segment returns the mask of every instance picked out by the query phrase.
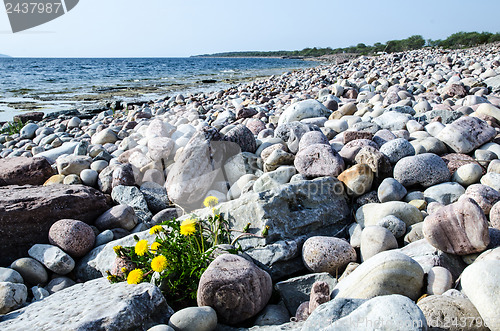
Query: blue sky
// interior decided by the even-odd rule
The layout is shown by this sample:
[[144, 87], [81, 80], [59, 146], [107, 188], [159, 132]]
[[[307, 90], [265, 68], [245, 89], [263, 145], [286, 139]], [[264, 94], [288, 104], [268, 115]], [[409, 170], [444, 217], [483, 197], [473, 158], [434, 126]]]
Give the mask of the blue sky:
[[74, 9], [58, 19], [24, 32], [12, 34], [5, 10], [0, 9], [0, 53], [23, 57], [179, 57], [205, 53], [250, 50], [293, 50], [308, 47], [345, 47], [362, 42], [367, 44], [405, 38], [418, 33], [427, 39], [442, 39], [455, 32], [462, 31], [479, 31], [500, 32], [500, 0], [484, 0], [477, 3], [460, 0], [423, 0], [417, 1], [397, 0], [363, 1], [311, 0], [307, 1], [287, 0], [258, 0], [246, 1], [232, 0], [81, 0]]

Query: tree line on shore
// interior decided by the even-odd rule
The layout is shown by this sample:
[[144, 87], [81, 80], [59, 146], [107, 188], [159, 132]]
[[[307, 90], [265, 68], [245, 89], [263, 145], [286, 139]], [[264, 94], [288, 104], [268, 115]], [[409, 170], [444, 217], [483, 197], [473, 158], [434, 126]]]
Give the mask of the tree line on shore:
[[199, 56], [224, 57], [320, 57], [318, 56], [346, 53], [353, 53], [363, 55], [375, 54], [381, 52], [391, 53], [419, 49], [426, 47], [459, 48], [474, 47], [472, 46], [500, 41], [500, 33], [480, 32], [458, 32], [450, 36], [443, 40], [433, 40], [429, 39], [425, 40], [421, 35], [414, 35], [408, 38], [399, 40], [391, 40], [384, 43], [377, 42], [373, 45], [366, 45], [363, 43], [359, 43], [355, 46], [333, 49], [329, 47], [325, 48], [306, 48], [302, 50], [288, 51], [254, 51], [230, 52], [201, 55]]

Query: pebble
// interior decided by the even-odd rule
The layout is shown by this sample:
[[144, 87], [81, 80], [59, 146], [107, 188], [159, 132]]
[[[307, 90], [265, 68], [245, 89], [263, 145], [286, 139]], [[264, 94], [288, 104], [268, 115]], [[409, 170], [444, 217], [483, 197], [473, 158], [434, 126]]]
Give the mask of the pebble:
[[82, 257], [94, 247], [95, 239], [95, 234], [91, 227], [85, 223], [77, 220], [67, 219], [56, 221], [50, 228], [48, 237], [50, 243], [59, 247], [73, 257]]
[[380, 202], [399, 201], [403, 199], [407, 193], [406, 189], [403, 185], [393, 178], [390, 177], [383, 180], [379, 186], [377, 192], [378, 198]]
[[398, 244], [396, 239], [392, 232], [386, 228], [378, 225], [368, 226], [363, 229], [361, 236], [360, 253], [361, 251], [361, 260], [362, 262], [381, 252], [393, 249], [398, 248]]
[[29, 256], [35, 259], [41, 263], [50, 270], [60, 275], [65, 275], [72, 271], [75, 266], [75, 261], [71, 257], [58, 247], [56, 246], [44, 244], [37, 244], [30, 248], [28, 252]]
[[428, 272], [427, 279], [427, 294], [432, 295], [440, 295], [452, 288], [453, 284], [453, 278], [450, 272], [445, 268], [439, 266], [435, 266]]
[[307, 147], [297, 153], [294, 162], [295, 167], [299, 173], [309, 178], [312, 178], [326, 176], [330, 176], [337, 177], [345, 168], [344, 162], [341, 156], [330, 147], [330, 146], [322, 144], [315, 144]]
[[335, 237], [315, 236], [306, 240], [302, 249], [302, 259], [306, 267], [313, 272], [327, 272], [333, 275], [335, 275], [341, 270], [350, 262], [355, 262], [357, 257], [355, 249], [346, 241]]
[[448, 205], [455, 202], [464, 194], [466, 190], [460, 184], [453, 182], [447, 182], [435, 185], [428, 188], [423, 192], [425, 199], [427, 203], [436, 202], [442, 205]]
[[26, 301], [28, 295], [26, 286], [23, 284], [7, 282], [0, 282], [0, 314], [6, 314], [18, 308], [23, 305]]
[[383, 227], [387, 229], [393, 234], [395, 238], [399, 238], [405, 235], [406, 231], [406, 224], [402, 220], [397, 217], [393, 215], [389, 215], [385, 217], [378, 221], [376, 225], [379, 226]]
[[20, 283], [24, 283], [22, 276], [16, 271], [14, 269], [8, 268], [0, 267], [0, 282]]
[[470, 163], [462, 166], [457, 169], [453, 175], [451, 179], [461, 185], [466, 187], [479, 182], [482, 175], [482, 169], [480, 165], [474, 163]]
[[36, 260], [32, 258], [27, 257], [15, 260], [9, 267], [18, 272], [22, 277], [24, 281], [27, 285], [34, 285], [43, 284], [47, 283], [48, 279], [48, 275], [46, 270], [42, 264]]
[[190, 307], [182, 309], [173, 314], [170, 318], [168, 324], [171, 327], [175, 330], [182, 331], [211, 331], [215, 329], [217, 325], [217, 315], [215, 310], [211, 307], [207, 306], [201, 307]]
[[380, 152], [387, 156], [391, 163], [395, 164], [404, 157], [415, 155], [415, 150], [412, 144], [405, 139], [401, 138], [397, 138], [389, 141], [384, 144], [380, 147]]
[[418, 184], [427, 187], [444, 182], [448, 182], [451, 176], [445, 162], [438, 155], [430, 153], [426, 153], [407, 157], [406, 157], [397, 162], [394, 168], [394, 178], [404, 186], [406, 187]]

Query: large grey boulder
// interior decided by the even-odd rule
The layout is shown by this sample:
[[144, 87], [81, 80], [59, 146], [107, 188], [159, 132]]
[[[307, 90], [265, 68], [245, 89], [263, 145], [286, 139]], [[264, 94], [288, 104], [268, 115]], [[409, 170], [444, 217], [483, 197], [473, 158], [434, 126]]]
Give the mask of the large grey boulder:
[[102, 278], [92, 281], [75, 285], [65, 290], [55, 293], [41, 301], [34, 302], [28, 306], [6, 315], [0, 317], [0, 330], [58, 330], [62, 328], [66, 330], [113, 330], [120, 331], [145, 330], [154, 325], [167, 322], [173, 311], [168, 305], [158, 288], [148, 283], [142, 283], [138, 285], [130, 285], [124, 282], [111, 285], [106, 279]]

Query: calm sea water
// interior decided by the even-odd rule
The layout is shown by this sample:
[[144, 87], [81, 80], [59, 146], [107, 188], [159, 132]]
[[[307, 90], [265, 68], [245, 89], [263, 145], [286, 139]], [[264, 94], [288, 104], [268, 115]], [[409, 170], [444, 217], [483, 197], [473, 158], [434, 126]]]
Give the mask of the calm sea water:
[[99, 101], [112, 99], [145, 101], [170, 96], [180, 92], [212, 91], [221, 89], [242, 81], [257, 77], [283, 73], [292, 69], [311, 67], [318, 63], [289, 59], [235, 58], [159, 58], [73, 59], [63, 58], [55, 59], [33, 58], [1, 58], [0, 63], [0, 121], [10, 120], [14, 114], [24, 111], [41, 111], [48, 112], [58, 110], [71, 109], [99, 103]]

